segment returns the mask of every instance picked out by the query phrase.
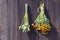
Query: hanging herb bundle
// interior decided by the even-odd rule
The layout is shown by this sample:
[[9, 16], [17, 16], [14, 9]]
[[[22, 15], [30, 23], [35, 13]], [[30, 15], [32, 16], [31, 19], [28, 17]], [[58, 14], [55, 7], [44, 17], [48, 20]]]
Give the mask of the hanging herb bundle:
[[30, 31], [29, 27], [30, 27], [28, 20], [28, 4], [26, 2], [25, 7], [25, 14], [21, 24], [19, 27], [20, 30], [21, 28], [23, 32], [29, 32]]
[[40, 31], [44, 34], [48, 34], [49, 30], [50, 32], [51, 27], [49, 23], [49, 20], [44, 13], [44, 3], [41, 2], [40, 5], [40, 7], [39, 7], [41, 10], [39, 14], [36, 19], [32, 25], [34, 29], [38, 30], [42, 30]]

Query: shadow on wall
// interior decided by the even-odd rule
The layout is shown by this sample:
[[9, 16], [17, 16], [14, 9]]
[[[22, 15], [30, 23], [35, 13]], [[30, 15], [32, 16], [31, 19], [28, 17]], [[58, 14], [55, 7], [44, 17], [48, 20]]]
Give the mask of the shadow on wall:
[[[44, 35], [42, 34], [44, 37], [46, 37], [48, 40], [58, 40], [58, 33], [55, 27], [54, 27], [54, 25], [52, 24], [52, 22], [50, 22], [50, 24], [52, 28], [48, 35]], [[38, 38], [38, 40], [39, 40], [40, 37], [39, 34], [41, 34], [40, 32], [38, 32], [38, 35], [37, 34], [36, 31], [32, 28], [32, 26], [30, 27], [30, 29], [32, 31], [28, 32], [28, 37], [29, 37], [29, 40], [36, 40], [36, 38]], [[29, 24], [33, 23], [33, 18], [31, 17], [32, 15], [30, 10], [30, 6], [28, 10], [29, 10], [28, 14], [29, 13], [28, 15], [29, 15], [29, 21], [30, 23]], [[52, 20], [50, 20], [50, 17], [48, 13], [49, 11], [45, 8], [45, 14], [50, 21]], [[36, 36], [38, 36], [36, 37]], [[42, 38], [41, 38], [42, 39]], [[44, 39], [45, 39], [45, 38]]]
[[[39, 14], [38, 12], [36, 15], [34, 15], [30, 12], [33, 12], [31, 11], [31, 7], [29, 5], [28, 7], [29, 12], [28, 10], [29, 15], [28, 13], [29, 19], [30, 28], [30, 32], [28, 32], [28, 34], [29, 40], [39, 40], [39, 36], [37, 35], [36, 30], [32, 28], [31, 24], [35, 22], [34, 21]], [[39, 0], [38, 4], [41, 2]], [[34, 18], [32, 17], [35, 16]], [[36, 1], [38, 0], [35, 0]], [[38, 6], [39, 6], [40, 5], [38, 5]], [[33, 0], [32, 0], [32, 1], [33, 1]]]
[[33, 29], [31, 25], [33, 22], [33, 17], [32, 19], [33, 14], [32, 16], [31, 11], [30, 9], [32, 8], [28, 7], [29, 12], [28, 10], [29, 15], [28, 13], [29, 19], [30, 28], [30, 32], [28, 32], [28, 34], [29, 40], [36, 40], [36, 33], [34, 29]]
[[[48, 40], [58, 40], [58, 33], [56, 29], [52, 23], [53, 22], [50, 22], [50, 24], [52, 28], [48, 35], [45, 35], [41, 34], [46, 37], [47, 37]], [[50, 19], [50, 17], [48, 13], [49, 12], [45, 7], [45, 14], [50, 21], [51, 21]]]

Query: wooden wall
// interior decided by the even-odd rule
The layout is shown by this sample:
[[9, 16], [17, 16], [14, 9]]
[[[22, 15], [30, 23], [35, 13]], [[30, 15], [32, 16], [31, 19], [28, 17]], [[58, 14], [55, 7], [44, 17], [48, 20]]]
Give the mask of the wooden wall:
[[37, 9], [41, 0], [0, 0], [0, 40], [60, 40], [60, 0], [43, 0], [45, 4], [46, 12], [47, 17], [50, 19], [52, 28], [51, 32], [47, 35], [42, 35], [41, 33], [37, 33], [35, 30], [31, 29], [31, 31], [27, 33], [25, 33], [20, 30], [18, 30], [18, 27], [21, 23], [22, 19], [24, 15], [24, 4], [27, 2], [29, 5], [29, 20], [31, 24], [36, 17], [37, 17], [38, 13], [37, 14]]
[[[47, 35], [42, 35], [41, 33], [37, 33], [36, 31], [31, 29], [31, 31], [27, 33], [25, 33], [20, 30], [19, 33], [19, 40], [60, 40], [60, 30], [59, 32], [60, 28], [59, 24], [60, 22], [60, 17], [59, 19], [60, 15], [59, 17], [60, 13], [59, 11], [60, 9], [59, 7], [60, 5], [59, 6], [60, 2], [59, 0], [43, 0], [45, 4], [46, 12], [46, 16], [50, 19], [52, 28], [51, 32]], [[29, 17], [30, 15], [29, 20], [32, 24], [33, 20], [36, 18], [37, 14], [38, 16], [37, 9], [41, 0], [19, 0], [19, 6], [18, 4], [20, 17], [21, 19], [20, 20], [20, 24], [23, 17], [22, 15], [24, 14], [24, 4], [27, 2], [29, 5], [29, 10], [30, 8], [29, 13]], [[22, 10], [21, 11], [21, 9], [22, 9]], [[23, 11], [23, 12], [22, 13], [22, 11]]]
[[18, 20], [17, 13], [18, 15], [18, 9], [17, 0], [0, 0], [0, 40], [17, 40], [17, 26], [18, 28], [17, 24]]

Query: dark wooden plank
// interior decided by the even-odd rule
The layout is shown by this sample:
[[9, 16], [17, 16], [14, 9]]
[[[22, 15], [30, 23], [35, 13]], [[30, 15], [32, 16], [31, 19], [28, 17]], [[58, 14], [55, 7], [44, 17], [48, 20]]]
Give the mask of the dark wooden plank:
[[[58, 21], [60, 16], [59, 15], [60, 12], [57, 11], [59, 11], [59, 7], [58, 9], [59, 5], [58, 2], [59, 4], [58, 0], [45, 0], [45, 2], [46, 6], [45, 4], [47, 11], [48, 9], [48, 11], [47, 15], [51, 22], [52, 30], [51, 31], [47, 36], [45, 35], [39, 36], [42, 37], [38, 40], [59, 40], [60, 38], [59, 34], [60, 36], [59, 32], [60, 34], [59, 29], [60, 29], [59, 25], [59, 21]], [[46, 1], [47, 1], [47, 2], [46, 3]]]
[[[29, 14], [28, 12], [29, 16], [30, 25], [32, 23], [35, 18], [35, 14], [38, 14], [36, 8], [37, 10], [38, 6], [37, 3], [38, 5], [38, 0], [33, 1], [35, 0], [19, 0], [19, 20], [20, 24], [24, 15], [24, 4], [27, 3], [29, 4]], [[20, 40], [36, 40], [36, 34], [34, 30], [32, 30], [28, 33], [25, 33], [20, 30], [19, 36], [20, 34], [19, 38], [20, 36]], [[34, 7], [34, 5], [35, 5], [35, 6]], [[32, 17], [31, 18], [31, 16], [32, 16]], [[37, 37], [38, 39], [38, 36]]]
[[[24, 7], [25, 9], [25, 3], [28, 3], [28, 0], [18, 0], [18, 20], [19, 18], [18, 22], [19, 24], [17, 25], [20, 25], [22, 20], [24, 16], [25, 11]], [[18, 39], [19, 40], [29, 40], [28, 35], [28, 33], [25, 33], [20, 30], [19, 31], [18, 36], [19, 34]]]
[[[27, 33], [22, 33], [22, 32], [20, 32], [21, 33], [20, 35], [22, 34], [22, 39], [21, 40], [25, 40], [26, 37], [26, 40], [59, 40], [59, 38], [60, 36], [59, 36], [60, 34], [59, 34], [60, 33], [59, 31], [60, 28], [59, 27], [59, 21], [58, 20], [60, 20], [59, 18], [60, 16], [59, 16], [59, 13], [60, 13], [59, 8], [60, 7], [59, 2], [58, 0], [43, 0], [45, 4], [45, 7], [46, 7], [46, 15], [47, 15], [47, 17], [50, 19], [52, 28], [51, 32], [48, 35], [43, 35], [40, 33], [38, 35], [36, 35], [36, 32], [34, 30], [30, 31], [29, 34], [28, 34], [29, 36], [27, 36]], [[30, 15], [33, 15], [30, 17], [31, 18], [30, 21], [32, 24], [33, 20], [35, 20], [36, 16], [39, 14], [37, 13], [37, 8], [38, 8], [40, 2], [39, 0], [30, 0], [30, 2], [28, 2], [29, 3], [29, 8], [30, 8], [29, 17]], [[22, 0], [22, 2], [21, 3], [23, 3], [21, 5], [23, 4], [24, 5], [24, 1]], [[27, 2], [27, 0], [25, 0], [25, 2]], [[21, 9], [23, 6], [21, 6]], [[35, 33], [35, 36], [33, 35]], [[24, 12], [23, 10], [25, 9], [22, 10]], [[23, 15], [23, 14], [20, 14]], [[39, 37], [38, 36], [39, 35]], [[22, 12], [21, 12], [22, 13]], [[32, 21], [31, 20], [32, 20]], [[58, 35], [59, 34], [59, 35]], [[21, 36], [20, 37], [21, 37]], [[25, 36], [25, 37], [24, 37]]]

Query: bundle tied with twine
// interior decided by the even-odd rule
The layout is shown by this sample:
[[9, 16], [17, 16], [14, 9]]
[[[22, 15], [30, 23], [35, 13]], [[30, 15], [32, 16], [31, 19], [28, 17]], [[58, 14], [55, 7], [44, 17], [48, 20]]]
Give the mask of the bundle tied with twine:
[[40, 10], [39, 14], [32, 25], [34, 29], [39, 30], [44, 34], [48, 34], [48, 31], [50, 31], [51, 27], [49, 23], [50, 22], [48, 18], [46, 16], [44, 10], [44, 3], [42, 1], [40, 4], [40, 7], [39, 7], [41, 11]]
[[29, 4], [25, 3], [25, 14], [23, 18], [20, 26], [19, 25], [19, 29], [22, 29], [23, 32], [29, 32], [30, 31], [29, 27], [30, 27], [28, 19], [28, 5]]

